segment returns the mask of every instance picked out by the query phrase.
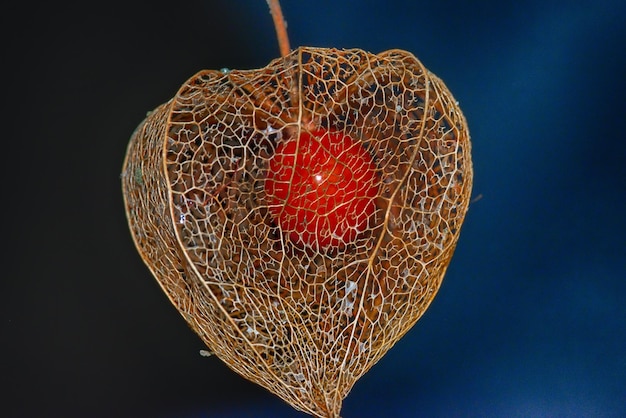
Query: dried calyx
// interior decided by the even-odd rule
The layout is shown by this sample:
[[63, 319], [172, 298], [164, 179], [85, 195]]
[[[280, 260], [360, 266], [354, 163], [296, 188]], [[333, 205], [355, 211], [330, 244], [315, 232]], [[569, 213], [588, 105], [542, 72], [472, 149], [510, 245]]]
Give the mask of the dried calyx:
[[[282, 57], [257, 70], [201, 71], [183, 84], [173, 99], [158, 107], [140, 125], [130, 139], [122, 176], [126, 212], [135, 244], [163, 290], [210, 351], [243, 376], [267, 388], [298, 409], [320, 418], [338, 418], [343, 400], [357, 380], [385, 354], [420, 318], [435, 296], [454, 251], [470, 198], [472, 175], [469, 130], [459, 106], [442, 81], [428, 71], [411, 53], [395, 50], [374, 54], [357, 49], [347, 50], [301, 47], [289, 53], [288, 43], [281, 42]], [[275, 17], [277, 0], [269, 0]]]

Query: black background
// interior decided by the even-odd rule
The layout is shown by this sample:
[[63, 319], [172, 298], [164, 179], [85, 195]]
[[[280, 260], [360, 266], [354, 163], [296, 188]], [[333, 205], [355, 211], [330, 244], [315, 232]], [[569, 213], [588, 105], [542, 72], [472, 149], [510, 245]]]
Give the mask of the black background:
[[[441, 290], [430, 309], [413, 330], [357, 384], [344, 403], [343, 417], [405, 417], [626, 416], [626, 215], [626, 78], [626, 5], [622, 0], [498, 2], [488, 1], [283, 1], [293, 46], [357, 47], [376, 52], [392, 48], [408, 49], [445, 81], [463, 107], [472, 133], [475, 174], [474, 197], [456, 253]], [[167, 300], [134, 249], [123, 212], [119, 175], [129, 136], [148, 111], [170, 98], [186, 79], [202, 68], [259, 68], [278, 55], [271, 19], [263, 0], [172, 2], [168, 5], [150, 2], [61, 3], [9, 5], [2, 15], [4, 86], [2, 167], [5, 234], [1, 288], [0, 407], [4, 416], [303, 417], [266, 391], [240, 378], [215, 358], [202, 358], [197, 352], [204, 347]]]

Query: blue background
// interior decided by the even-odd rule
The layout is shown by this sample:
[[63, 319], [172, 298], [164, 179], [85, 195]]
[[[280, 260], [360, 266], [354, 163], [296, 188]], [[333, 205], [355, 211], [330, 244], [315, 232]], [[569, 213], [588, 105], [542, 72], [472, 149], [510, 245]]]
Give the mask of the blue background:
[[[475, 175], [474, 196], [454, 259], [438, 295], [426, 315], [354, 388], [344, 403], [342, 417], [626, 417], [626, 72], [626, 4], [622, 0], [497, 2], [491, 1], [282, 1], [293, 46], [358, 47], [375, 53], [392, 48], [407, 49], [444, 80], [462, 106], [472, 132]], [[208, 0], [159, 5], [155, 2], [12, 4], [3, 16], [5, 86], [3, 159], [5, 244], [1, 285], [0, 403], [8, 416], [303, 417], [280, 400], [232, 372], [217, 359], [199, 357], [202, 344], [167, 301], [133, 247], [123, 211], [119, 175], [128, 138], [147, 111], [170, 98], [187, 78], [202, 68], [259, 68], [278, 55], [272, 22], [263, 0], [213, 2]]]

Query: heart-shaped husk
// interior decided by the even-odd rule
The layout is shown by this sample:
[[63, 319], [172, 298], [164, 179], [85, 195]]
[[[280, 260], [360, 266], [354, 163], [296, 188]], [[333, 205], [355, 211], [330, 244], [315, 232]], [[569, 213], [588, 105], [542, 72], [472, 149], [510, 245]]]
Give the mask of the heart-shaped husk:
[[[317, 417], [339, 417], [342, 402], [356, 381], [386, 353], [417, 321], [433, 300], [452, 256], [469, 202], [472, 180], [469, 133], [463, 113], [443, 82], [431, 73], [411, 54], [396, 49], [375, 55], [359, 50], [300, 48], [260, 69], [248, 71], [201, 71], [186, 82], [173, 99], [157, 108], [143, 121], [131, 138], [122, 175], [127, 217], [137, 249], [171, 301], [212, 352], [245, 378], [260, 384], [295, 407]], [[280, 142], [303, 131], [314, 132], [320, 129], [340, 131], [359, 141], [376, 163], [379, 195], [367, 229], [345, 248], [331, 248], [321, 251], [293, 246], [271, 216], [264, 187], [269, 159]]]

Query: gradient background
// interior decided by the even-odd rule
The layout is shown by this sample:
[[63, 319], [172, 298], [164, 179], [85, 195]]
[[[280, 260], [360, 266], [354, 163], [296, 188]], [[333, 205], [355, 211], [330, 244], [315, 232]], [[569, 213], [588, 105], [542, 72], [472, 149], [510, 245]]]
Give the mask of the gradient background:
[[[496, 2], [492, 1], [365, 1], [329, 0], [314, 2], [283, 0], [293, 46], [358, 47], [374, 52], [395, 48], [408, 49], [446, 82], [466, 113], [472, 135], [475, 172], [474, 196], [483, 197], [471, 205], [458, 248], [439, 295], [421, 321], [355, 387], [344, 403], [343, 417], [626, 417], [626, 76], [626, 3], [621, 0]], [[147, 111], [169, 99], [186, 79], [202, 68], [259, 68], [278, 55], [272, 22], [263, 0], [195, 2], [63, 3], [6, 5], [2, 17], [4, 86], [3, 147], [5, 247], [0, 293], [4, 298], [0, 312], [0, 416], [180, 417], [305, 417], [266, 391], [240, 378], [215, 358], [200, 358], [201, 343], [166, 299], [134, 249], [123, 212], [119, 175], [128, 139]]]

